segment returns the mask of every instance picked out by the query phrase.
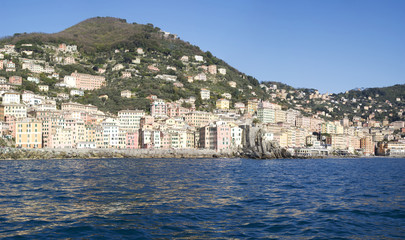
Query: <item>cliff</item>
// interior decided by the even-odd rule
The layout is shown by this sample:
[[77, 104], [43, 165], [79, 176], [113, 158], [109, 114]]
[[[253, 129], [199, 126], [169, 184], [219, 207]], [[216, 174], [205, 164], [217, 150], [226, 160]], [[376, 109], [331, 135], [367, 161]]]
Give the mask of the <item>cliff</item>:
[[264, 159], [290, 158], [291, 154], [277, 144], [269, 141], [264, 138], [265, 133], [261, 127], [255, 126], [246, 125], [242, 127], [244, 128], [242, 141], [243, 147], [239, 152], [239, 156], [249, 158]]

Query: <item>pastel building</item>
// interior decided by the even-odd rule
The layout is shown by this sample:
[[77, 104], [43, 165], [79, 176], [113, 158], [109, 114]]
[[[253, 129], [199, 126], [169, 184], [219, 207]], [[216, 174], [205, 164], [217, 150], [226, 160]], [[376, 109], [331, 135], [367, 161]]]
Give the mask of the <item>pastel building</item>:
[[143, 116], [145, 116], [145, 112], [141, 110], [122, 110], [118, 112], [119, 126], [121, 128], [126, 130], [130, 130], [134, 131], [136, 129], [140, 128], [140, 121]]
[[10, 77], [9, 78], [9, 83], [15, 85], [22, 85], [22, 77], [20, 76], [12, 76]]
[[27, 118], [20, 120], [16, 121], [16, 147], [29, 148], [42, 148], [42, 122], [36, 119], [28, 118]]
[[212, 117], [211, 113], [207, 112], [199, 111], [192, 111], [194, 112], [187, 113], [185, 116], [185, 122], [191, 126], [197, 127], [201, 127], [206, 125], [209, 124], [212, 118]]
[[201, 89], [200, 93], [201, 97], [202, 100], [206, 100], [210, 99], [210, 91], [207, 89]]
[[271, 108], [267, 108], [261, 107], [262, 108], [258, 108], [257, 113], [257, 117], [260, 122], [265, 123], [275, 123], [276, 121], [275, 114], [275, 110]]
[[3, 94], [2, 101], [3, 104], [17, 103], [18, 105], [20, 102], [20, 93], [16, 92], [7, 92]]
[[252, 115], [257, 111], [258, 105], [258, 100], [256, 99], [250, 99], [249, 101], [248, 99], [247, 108], [247, 113]]
[[101, 88], [105, 83], [105, 77], [101, 76], [92, 75], [88, 74], [79, 73], [78, 74], [76, 70], [75, 72], [70, 75], [72, 76], [65, 76], [64, 81], [64, 82], [68, 87], [72, 88], [76, 88], [84, 90], [92, 90]]
[[121, 90], [121, 97], [126, 98], [131, 98], [132, 94], [131, 91], [127, 90], [123, 90], [122, 92]]
[[48, 92], [49, 90], [49, 86], [47, 85], [38, 85], [39, 90], [44, 92]]
[[229, 126], [224, 122], [215, 122], [217, 123], [212, 123], [201, 128], [200, 129], [200, 148], [210, 149], [218, 151], [229, 150], [231, 147], [231, 130]]
[[166, 117], [167, 115], [167, 110], [165, 101], [160, 99], [156, 99], [156, 100], [152, 102], [151, 107], [151, 115], [154, 117]]
[[26, 118], [27, 116], [27, 109], [25, 105], [24, 104], [10, 103], [8, 104], [4, 104], [0, 105], [0, 120], [2, 120], [6, 118], [7, 117], [12, 116], [16, 118], [17, 119], [22, 118]]
[[139, 147], [139, 131], [133, 131], [131, 132], [126, 132], [126, 148], [129, 149], [138, 149]]
[[226, 99], [222, 98], [220, 100], [219, 98], [216, 102], [216, 108], [219, 109], [223, 110], [227, 110], [229, 109], [229, 105], [230, 101]]

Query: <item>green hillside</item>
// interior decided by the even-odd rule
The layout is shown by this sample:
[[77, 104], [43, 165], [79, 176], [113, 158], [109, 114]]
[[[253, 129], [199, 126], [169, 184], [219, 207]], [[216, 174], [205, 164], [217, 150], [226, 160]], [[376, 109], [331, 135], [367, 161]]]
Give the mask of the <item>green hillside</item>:
[[[141, 109], [149, 111], [150, 102], [146, 97], [152, 94], [167, 101], [174, 101], [196, 96], [196, 109], [210, 111], [215, 109], [215, 101], [225, 94], [231, 95], [231, 107], [236, 102], [245, 102], [252, 98], [267, 100], [282, 105], [283, 109], [292, 108], [297, 109], [307, 115], [316, 115], [329, 119], [340, 119], [344, 116], [352, 117], [356, 116], [366, 119], [371, 115], [378, 120], [387, 119], [393, 120], [404, 119], [405, 84], [382, 88], [372, 88], [360, 90], [352, 90], [345, 93], [326, 95], [320, 95], [316, 89], [298, 89], [279, 82], [262, 82], [237, 70], [208, 51], [204, 52], [200, 48], [178, 38], [173, 34], [167, 34], [151, 24], [128, 23], [123, 19], [108, 17], [97, 17], [88, 19], [58, 33], [48, 34], [42, 33], [18, 34], [0, 39], [0, 47], [6, 44], [15, 44], [17, 55], [5, 55], [5, 59], [14, 61], [17, 66], [16, 72], [0, 71], [0, 75], [7, 78], [13, 75], [20, 75], [25, 79], [33, 74], [40, 79], [41, 83], [50, 86], [49, 97], [55, 97], [61, 93], [69, 93], [68, 89], [55, 87], [55, 84], [74, 71], [96, 75], [103, 75], [106, 79], [106, 86], [93, 91], [85, 91], [84, 96], [69, 99], [77, 102], [96, 105], [102, 111], [115, 113], [123, 109]], [[59, 79], [53, 79], [45, 74], [34, 74], [20, 68], [22, 57], [42, 61], [42, 65], [50, 65], [59, 75]], [[78, 52], [70, 53], [57, 51], [58, 45], [62, 43], [78, 46]], [[25, 80], [19, 90], [30, 90], [38, 93], [38, 86]], [[202, 101], [199, 94], [202, 88], [210, 89], [211, 99]], [[206, 68], [213, 65], [224, 70], [227, 74], [211, 73]], [[120, 94], [122, 90], [129, 90], [134, 95], [130, 98], [123, 98]], [[65, 64], [59, 60], [69, 57], [75, 58], [75, 63]], [[175, 82], [161, 79], [162, 75], [168, 75], [176, 79]], [[199, 74], [206, 75], [206, 81], [194, 79]], [[124, 72], [131, 72], [131, 77], [123, 77]], [[203, 57], [203, 61], [197, 61], [196, 55]], [[236, 83], [236, 87], [229, 87], [231, 81]], [[32, 51], [32, 55], [26, 55], [24, 51]], [[183, 56], [188, 57], [189, 61], [181, 60]], [[142, 48], [143, 52], [138, 52], [137, 48]], [[99, 97], [105, 95], [109, 97]]]

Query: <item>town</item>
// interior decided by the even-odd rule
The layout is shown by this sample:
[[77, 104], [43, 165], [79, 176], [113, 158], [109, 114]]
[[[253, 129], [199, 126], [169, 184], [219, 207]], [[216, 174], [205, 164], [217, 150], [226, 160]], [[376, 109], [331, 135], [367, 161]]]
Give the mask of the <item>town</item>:
[[[106, 68], [98, 67], [96, 75], [75, 70], [66, 74], [62, 77], [55, 66], [75, 64], [82, 58], [76, 45], [60, 44], [39, 46], [26, 42], [17, 50], [15, 45], [8, 44], [0, 48], [0, 81], [1, 106], [0, 113], [1, 147], [48, 149], [73, 148], [82, 149], [210, 149], [219, 152], [225, 152], [244, 148], [245, 130], [253, 126], [262, 129], [264, 141], [272, 142], [285, 149], [293, 156], [302, 157], [325, 156], [405, 156], [405, 121], [375, 120], [373, 115], [351, 117], [342, 115], [340, 119], [327, 119], [334, 106], [329, 107], [329, 112], [322, 111], [314, 112], [296, 101], [306, 93], [281, 89], [276, 85], [261, 84], [260, 88], [269, 95], [271, 99], [259, 99], [250, 85], [244, 86], [251, 90], [249, 98], [245, 101], [232, 101], [234, 91], [245, 92], [235, 81], [224, 81], [230, 92], [214, 93], [208, 84], [194, 96], [170, 101], [153, 94], [146, 96], [151, 107], [145, 111], [130, 107], [120, 110], [116, 114], [100, 110], [96, 105], [78, 103], [75, 99], [107, 85]], [[181, 63], [199, 70], [195, 75], [186, 76], [183, 81], [190, 85], [194, 82], [204, 83], [217, 76], [226, 76], [228, 69], [213, 63], [205, 65], [204, 57], [199, 55], [183, 56], [178, 59]], [[173, 72], [177, 70], [175, 66], [165, 65], [166, 74], [160, 74], [160, 68], [152, 61], [146, 65], [157, 81], [163, 81], [181, 89], [184, 85]], [[117, 63], [110, 69], [122, 79], [128, 79], [137, 76], [140, 70]], [[352, 99], [343, 99], [333, 100], [330, 94], [321, 94], [316, 91], [304, 97], [329, 103], [334, 101], [357, 102]], [[141, 47], [133, 50], [139, 57], [132, 59], [131, 66], [138, 66], [146, 54]], [[120, 98], [125, 99], [137, 98], [137, 94], [128, 89], [120, 91]], [[35, 58], [37, 47], [48, 53], [46, 57]], [[106, 95], [97, 96], [100, 101], [106, 101], [112, 96]], [[285, 106], [271, 100], [280, 99], [291, 104]], [[164, 31], [163, 38], [178, 38]], [[203, 102], [212, 100], [215, 104], [213, 108]], [[27, 77], [17, 74], [18, 70], [23, 71]], [[358, 105], [364, 110], [369, 107]], [[403, 116], [403, 108], [398, 113]], [[115, 49], [116, 54], [123, 50]], [[25, 82], [26, 88], [20, 88]], [[196, 108], [196, 102], [200, 102]]]

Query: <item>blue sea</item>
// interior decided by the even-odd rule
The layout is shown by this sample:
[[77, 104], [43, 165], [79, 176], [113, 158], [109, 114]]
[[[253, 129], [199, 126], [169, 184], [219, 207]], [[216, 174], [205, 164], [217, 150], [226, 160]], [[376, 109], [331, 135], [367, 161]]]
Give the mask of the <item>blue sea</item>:
[[0, 161], [0, 238], [5, 239], [405, 239], [405, 159], [381, 158], [359, 159], [299, 159], [277, 160], [229, 159], [121, 159]]

